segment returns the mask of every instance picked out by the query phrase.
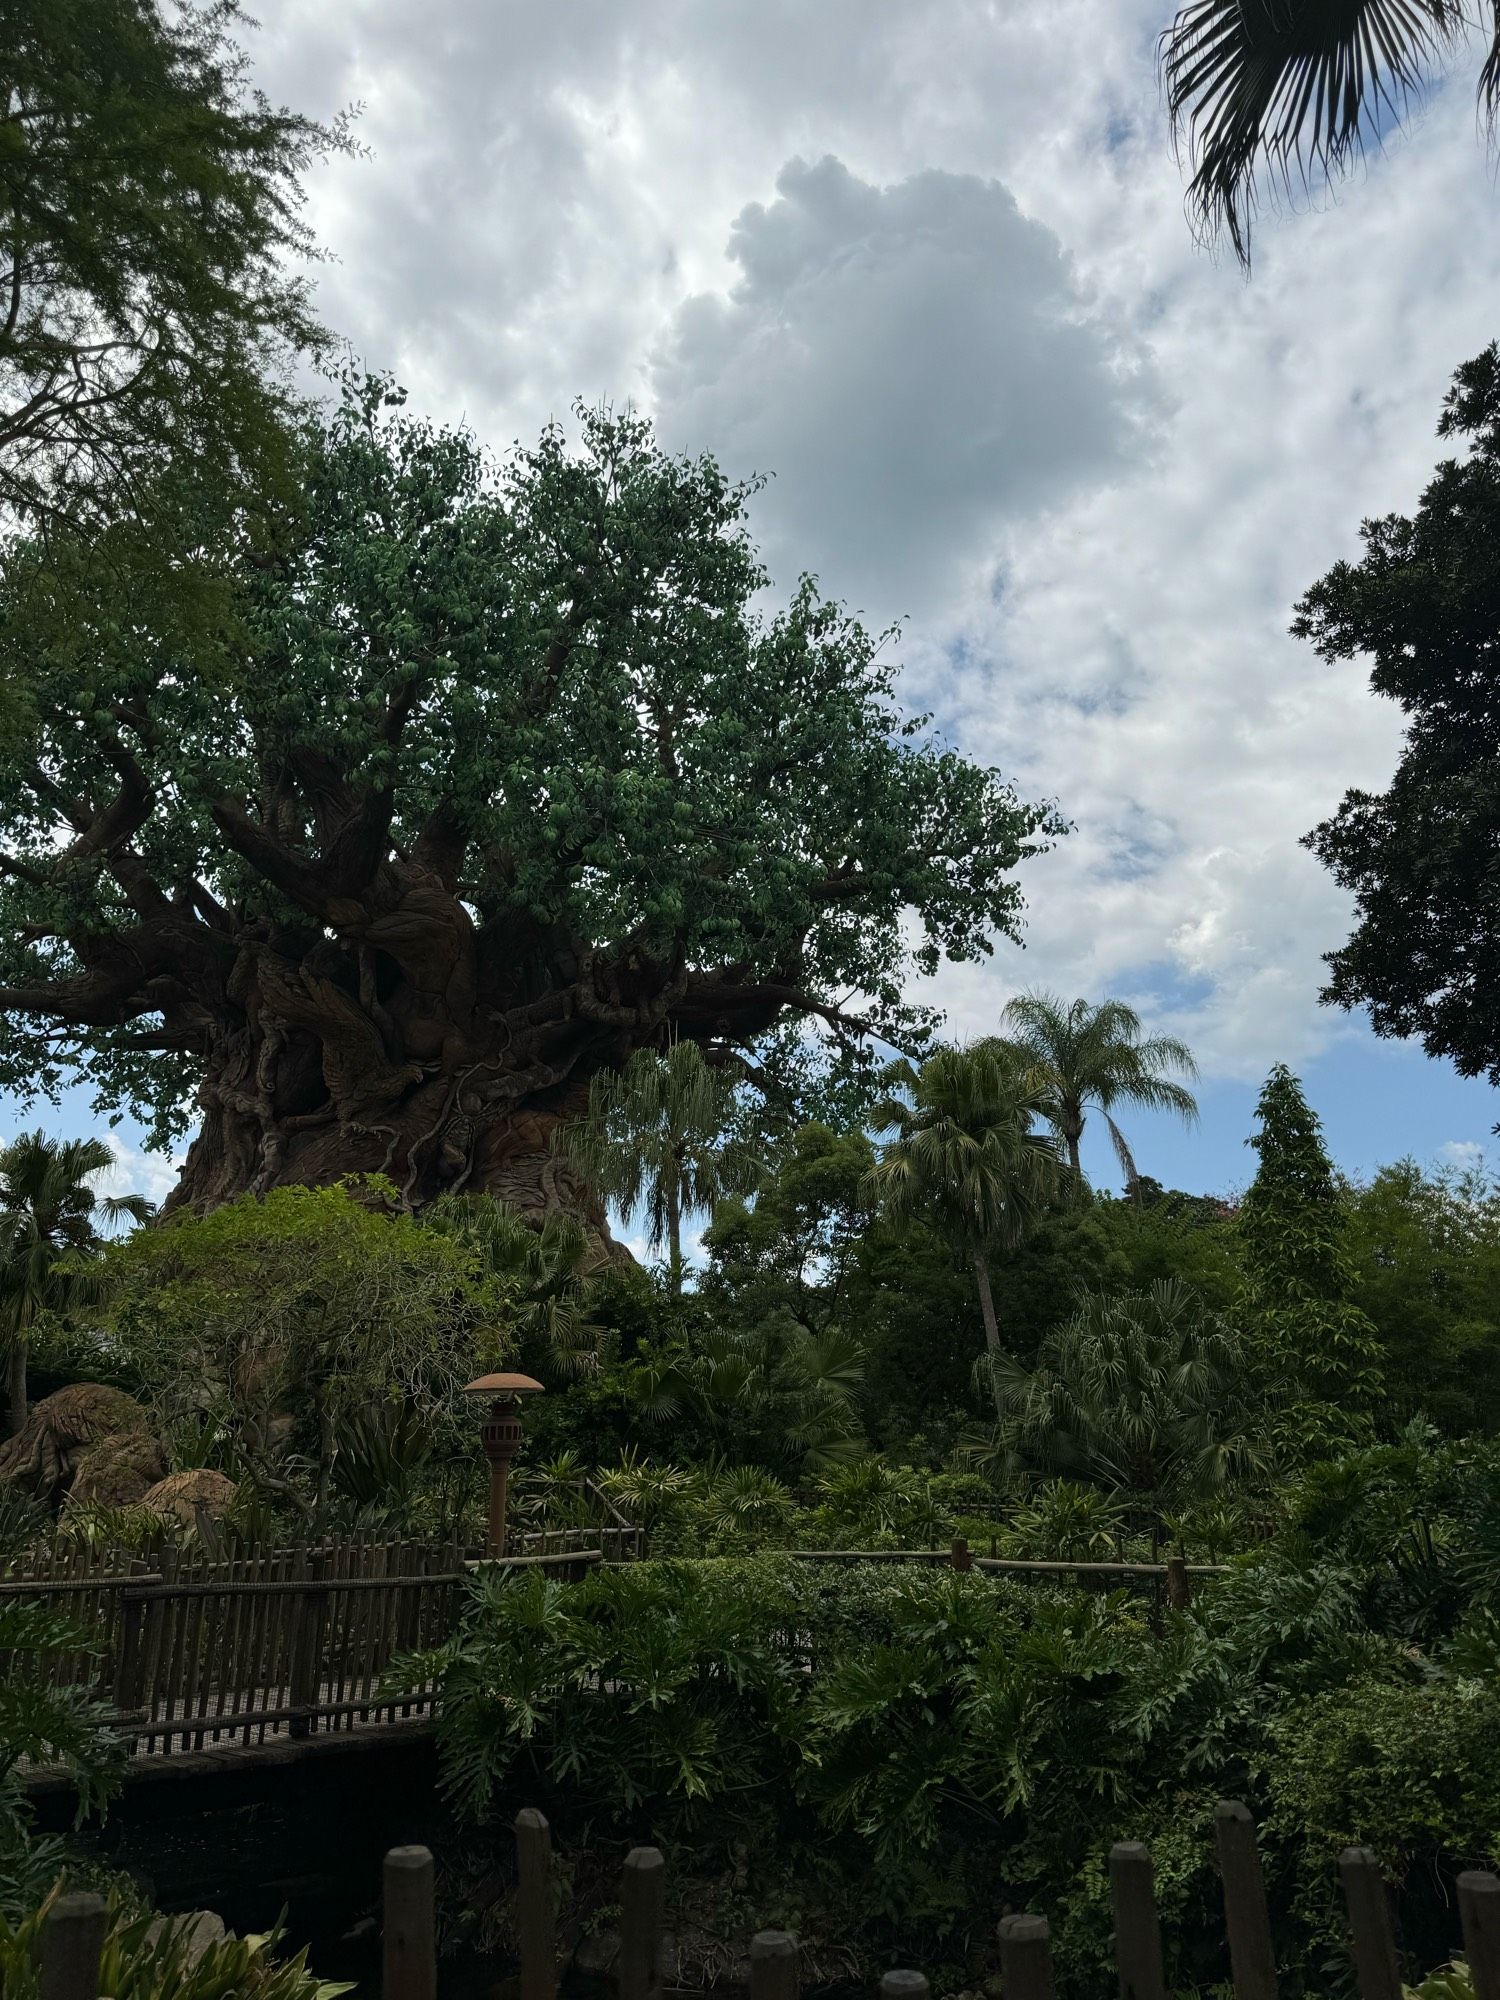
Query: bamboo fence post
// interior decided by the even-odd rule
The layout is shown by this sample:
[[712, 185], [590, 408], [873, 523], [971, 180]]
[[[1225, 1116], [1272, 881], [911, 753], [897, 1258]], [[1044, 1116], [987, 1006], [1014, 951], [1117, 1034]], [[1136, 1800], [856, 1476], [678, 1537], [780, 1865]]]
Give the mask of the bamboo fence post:
[[751, 1941], [749, 1953], [749, 2000], [797, 2000], [799, 1989], [797, 1940], [791, 1933], [777, 1930], [767, 1930], [755, 1934]]
[[392, 1848], [385, 1857], [383, 1888], [383, 1961], [382, 2000], [436, 2000], [436, 1953], [433, 1857], [428, 1849], [419, 1845]]
[[972, 1565], [972, 1558], [969, 1544], [966, 1538], [961, 1536], [952, 1538], [950, 1563], [954, 1570], [961, 1573], [970, 1572]]
[[1342, 1851], [1338, 1864], [1351, 1927], [1352, 1949], [1360, 2000], [1402, 2000], [1403, 1987], [1393, 1934], [1386, 1886], [1375, 1854], [1370, 1849], [1351, 1847]]
[[1154, 1868], [1149, 1848], [1140, 1842], [1119, 1842], [1112, 1846], [1108, 1862], [1115, 1933], [1115, 1951], [1121, 2000], [1167, 2000], [1160, 1928], [1154, 1893]]
[[514, 1822], [518, 1867], [517, 1916], [520, 1950], [519, 2000], [556, 2000], [556, 1947], [552, 1896], [550, 1827], [544, 1815], [534, 1807], [520, 1809]]
[[1223, 1887], [1226, 1925], [1235, 2000], [1277, 2000], [1277, 1982], [1264, 1883], [1253, 1820], [1243, 1803], [1222, 1801], [1214, 1808], [1215, 1835]]
[[1053, 2000], [1053, 1974], [1049, 1926], [1045, 1918], [1030, 1914], [1016, 1914], [1003, 1918], [998, 1926], [1001, 1960], [1001, 1977], [1006, 2000]]
[[104, 1899], [93, 1893], [76, 1892], [63, 1895], [54, 1903], [42, 1925], [38, 1990], [41, 2000], [98, 2000], [100, 1960], [108, 1921]]
[[661, 1990], [661, 1947], [664, 1901], [665, 1860], [656, 1847], [635, 1847], [627, 1855], [623, 1864], [621, 1898], [622, 1911], [621, 1936], [617, 1973], [619, 2000], [657, 2000]]
[[1500, 2000], [1500, 1878], [1487, 1871], [1470, 1870], [1458, 1874], [1457, 1888], [1465, 1949], [1477, 2000]]

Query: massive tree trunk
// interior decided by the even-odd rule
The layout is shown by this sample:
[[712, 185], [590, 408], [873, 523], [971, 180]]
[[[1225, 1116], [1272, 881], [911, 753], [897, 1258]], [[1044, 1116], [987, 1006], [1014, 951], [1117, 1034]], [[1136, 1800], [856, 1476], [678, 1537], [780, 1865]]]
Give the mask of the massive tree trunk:
[[699, 981], [648, 959], [596, 963], [589, 952], [506, 922], [486, 931], [439, 873], [417, 862], [387, 862], [364, 897], [331, 903], [329, 931], [221, 922], [212, 1007], [162, 994], [166, 1036], [195, 1049], [203, 1066], [201, 1127], [168, 1206], [204, 1211], [242, 1194], [289, 1184], [328, 1184], [350, 1174], [384, 1174], [413, 1209], [446, 1192], [489, 1192], [538, 1222], [555, 1209], [573, 1212], [614, 1256], [601, 1204], [552, 1144], [558, 1122], [583, 1110], [593, 1073], [674, 1032], [711, 1040], [776, 1012], [756, 994], [750, 1002], [719, 974]]

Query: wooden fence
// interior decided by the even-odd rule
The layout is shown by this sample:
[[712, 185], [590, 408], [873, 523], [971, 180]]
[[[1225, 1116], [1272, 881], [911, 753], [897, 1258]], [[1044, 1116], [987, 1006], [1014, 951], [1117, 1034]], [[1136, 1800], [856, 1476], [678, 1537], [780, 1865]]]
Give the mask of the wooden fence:
[[[59, 1550], [29, 1569], [0, 1576], [0, 1593], [44, 1601], [68, 1615], [88, 1641], [86, 1648], [51, 1656], [56, 1680], [93, 1685], [108, 1701], [136, 1753], [179, 1753], [219, 1744], [263, 1745], [269, 1737], [305, 1738], [315, 1732], [422, 1715], [432, 1707], [431, 1685], [389, 1690], [381, 1684], [394, 1658], [437, 1645], [451, 1635], [474, 1563], [458, 1546], [362, 1540], [275, 1551], [251, 1549], [225, 1555], [169, 1546], [148, 1561], [124, 1562], [116, 1553]], [[573, 1575], [602, 1559], [598, 1547], [508, 1558], [505, 1568], [544, 1566]]]
[[[1254, 1823], [1244, 1805], [1225, 1801], [1215, 1809], [1215, 1829], [1232, 1989], [1236, 2000], [1277, 2000], [1278, 1977]], [[386, 1855], [383, 1887], [383, 2000], [435, 2000], [438, 1990], [433, 1858], [425, 1847], [402, 1847]], [[1169, 2000], [1150, 1849], [1139, 1843], [1118, 1843], [1109, 1854], [1115, 1957], [1122, 2000]], [[526, 1808], [516, 1818], [517, 1868], [516, 1925], [520, 1948], [519, 2000], [557, 2000], [559, 1973], [550, 1831], [542, 1813]], [[665, 1859], [655, 1847], [637, 1847], [626, 1856], [622, 1870], [616, 1984], [619, 2000], [662, 2000]], [[1338, 1861], [1349, 1922], [1349, 1945], [1359, 2000], [1402, 2000], [1403, 1986], [1387, 1888], [1373, 1853], [1349, 1847]], [[44, 1921], [40, 1962], [40, 2000], [99, 2000], [99, 1967], [107, 1921], [105, 1905], [97, 1895], [60, 1896]], [[1500, 2000], [1500, 1876], [1474, 1870], [1458, 1875], [1457, 1892], [1464, 1942], [1476, 2000]], [[1049, 1924], [1039, 1915], [1013, 1913], [996, 1926], [1005, 2000], [1054, 2000], [1054, 1974]], [[798, 1940], [786, 1931], [760, 1931], [749, 1943], [749, 2000], [798, 2000]], [[928, 1980], [917, 1970], [892, 1970], [879, 1983], [880, 2000], [929, 2000]]]

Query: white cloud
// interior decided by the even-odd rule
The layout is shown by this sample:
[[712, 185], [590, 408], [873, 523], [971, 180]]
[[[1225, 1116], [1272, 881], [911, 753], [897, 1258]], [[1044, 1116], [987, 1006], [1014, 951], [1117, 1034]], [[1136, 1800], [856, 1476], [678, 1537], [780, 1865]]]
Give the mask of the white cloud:
[[1438, 1149], [1440, 1159], [1445, 1163], [1463, 1169], [1478, 1168], [1484, 1164], [1486, 1149], [1481, 1142], [1468, 1140], [1449, 1140]]
[[112, 1194], [139, 1193], [159, 1207], [175, 1187], [185, 1160], [185, 1153], [162, 1154], [146, 1152], [131, 1146], [116, 1132], [106, 1132], [103, 1136], [115, 1156], [115, 1165], [99, 1177], [97, 1184], [102, 1192]]
[[1129, 417], [1142, 366], [1088, 310], [1057, 237], [1024, 215], [1001, 183], [928, 170], [884, 189], [865, 182], [829, 154], [813, 165], [797, 158], [781, 168], [772, 204], [751, 203], [735, 219], [727, 251], [739, 272], [731, 293], [703, 292], [683, 302], [659, 351], [652, 381], [661, 425], [671, 443], [715, 452], [727, 464], [776, 472], [769, 567], [784, 585], [809, 567], [878, 618], [942, 608], [971, 578], [984, 586], [1003, 530], [1117, 469], [1143, 443]]

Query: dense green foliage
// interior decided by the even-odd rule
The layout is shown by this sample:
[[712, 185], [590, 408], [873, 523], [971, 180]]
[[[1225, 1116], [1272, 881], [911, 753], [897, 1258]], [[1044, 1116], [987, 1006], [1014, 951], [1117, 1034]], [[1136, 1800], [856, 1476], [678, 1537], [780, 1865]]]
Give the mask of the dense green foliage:
[[414, 418], [388, 384], [359, 382], [300, 439], [303, 509], [292, 519], [203, 521], [203, 562], [221, 569], [229, 610], [212, 641], [162, 625], [118, 580], [90, 595], [91, 560], [51, 608], [30, 587], [70, 559], [36, 545], [13, 550], [0, 585], [0, 668], [15, 698], [0, 740], [0, 1083], [26, 1098], [79, 1073], [165, 1136], [183, 1129], [188, 1083], [206, 1078], [207, 1120], [184, 1185], [199, 1206], [275, 1183], [385, 1170], [411, 1198], [505, 1186], [515, 1154], [545, 1163], [547, 1134], [596, 1074], [674, 1036], [722, 1055], [760, 1042], [783, 1020], [831, 1028], [853, 1058], [871, 1029], [906, 1047], [931, 1023], [903, 995], [907, 972], [982, 955], [1019, 923], [1015, 864], [1059, 827], [1054, 813], [1022, 804], [1002, 778], [940, 746], [894, 700], [895, 667], [877, 638], [805, 580], [773, 616], [759, 608], [766, 577], [745, 528], [749, 492], [708, 459], [669, 458], [639, 418], [585, 411], [576, 447], [557, 429], [497, 466], [472, 436]]
[[207, 1425], [228, 1461], [246, 1467], [267, 1491], [307, 1513], [325, 1501], [342, 1423], [386, 1402], [413, 1410], [429, 1429], [445, 1423], [451, 1440], [461, 1386], [500, 1358], [506, 1344], [507, 1297], [463, 1240], [440, 1228], [423, 1228], [396, 1206], [389, 1185], [278, 1189], [259, 1202], [246, 1197], [200, 1217], [180, 1213], [158, 1229], [139, 1232], [109, 1255], [108, 1351], [151, 1401], [168, 1434]]
[[1500, 817], [1500, 715], [1493, 662], [1500, 601], [1500, 349], [1493, 345], [1457, 371], [1437, 430], [1465, 450], [1440, 464], [1412, 516], [1390, 514], [1362, 524], [1363, 556], [1357, 563], [1340, 562], [1304, 595], [1294, 629], [1331, 662], [1369, 656], [1373, 691], [1399, 704], [1405, 729], [1401, 758], [1386, 792], [1347, 791], [1337, 813], [1307, 836], [1307, 843], [1355, 899], [1356, 926], [1347, 943], [1330, 955], [1331, 977], [1324, 998], [1344, 1007], [1365, 1007], [1378, 1034], [1419, 1037], [1430, 1054], [1450, 1057], [1462, 1073], [1500, 1079], [1500, 948], [1490, 870]]
[[[7, 1664], [0, 1678], [0, 1924], [47, 1889], [59, 1866], [58, 1843], [33, 1837], [19, 1768], [23, 1760], [64, 1765], [77, 1789], [81, 1812], [101, 1804], [118, 1784], [122, 1747], [106, 1726], [110, 1710], [87, 1686], [59, 1684], [55, 1669], [58, 1655], [76, 1656], [89, 1639], [51, 1605], [10, 1595], [0, 1598], [0, 1654]], [[12, 1991], [5, 1974], [4, 1936], [0, 1930], [0, 1991]]]
[[710, 1871], [748, 1853], [755, 1906], [813, 1937], [835, 1924], [865, 1952], [919, 1951], [955, 1984], [984, 1974], [995, 1907], [1043, 1907], [1055, 1916], [1068, 1992], [1088, 1993], [1103, 1976], [1109, 1929], [1102, 1861], [1112, 1838], [1145, 1837], [1155, 1842], [1175, 1978], [1191, 1991], [1224, 1977], [1210, 1831], [1215, 1797], [1245, 1796], [1262, 1821], [1280, 1965], [1313, 1992], [1342, 1950], [1332, 1873], [1339, 1848], [1355, 1839], [1373, 1846], [1401, 1886], [1407, 1938], [1423, 1969], [1447, 1956], [1455, 1941], [1440, 1882], [1448, 1870], [1495, 1856], [1500, 1764], [1489, 1747], [1500, 1707], [1479, 1651], [1500, 1581], [1481, 1527], [1500, 1472], [1498, 1453], [1448, 1454], [1424, 1484], [1429, 1529], [1456, 1587], [1440, 1604], [1404, 1583], [1400, 1542], [1359, 1528], [1424, 1454], [1418, 1442], [1318, 1470], [1299, 1491], [1294, 1525], [1160, 1628], [1138, 1601], [910, 1568], [844, 1569], [777, 1559], [648, 1564], [567, 1588], [533, 1577], [478, 1585], [464, 1633], [439, 1657], [445, 1695], [439, 1732], [449, 1786], [468, 1813], [504, 1815], [522, 1798], [544, 1804], [564, 1839], [586, 1828], [672, 1840], [683, 1863]]
[[1246, 1279], [1245, 1306], [1264, 1365], [1307, 1396], [1324, 1398], [1322, 1405], [1292, 1415], [1312, 1439], [1339, 1436], [1340, 1424], [1327, 1406], [1336, 1404], [1351, 1418], [1380, 1390], [1376, 1331], [1351, 1298], [1353, 1275], [1347, 1252], [1345, 1207], [1321, 1138], [1320, 1127], [1296, 1079], [1282, 1064], [1272, 1070], [1257, 1106], [1260, 1129], [1250, 1142], [1260, 1158], [1257, 1173], [1239, 1209], [1237, 1224], [1243, 1248]]
[[161, 8], [147, 0], [4, 0], [0, 13], [7, 97], [0, 135], [0, 508], [91, 526], [138, 504], [160, 468], [242, 480], [285, 470], [283, 421], [290, 403], [279, 381], [287, 356], [322, 339], [291, 261], [312, 249], [300, 215], [300, 177], [312, 158], [343, 138], [267, 101], [248, 84], [238, 1]]

